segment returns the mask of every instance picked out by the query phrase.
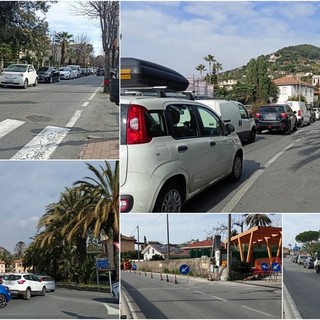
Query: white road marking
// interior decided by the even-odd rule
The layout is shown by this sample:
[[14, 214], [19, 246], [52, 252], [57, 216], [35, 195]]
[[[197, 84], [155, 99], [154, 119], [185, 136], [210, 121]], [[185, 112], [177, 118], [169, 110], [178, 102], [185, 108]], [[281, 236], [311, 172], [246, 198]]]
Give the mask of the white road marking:
[[11, 119], [7, 119], [1, 122], [0, 123], [0, 138], [1, 138], [13, 131], [26, 122], [24, 121], [17, 120]]
[[94, 92], [89, 98], [88, 100], [92, 100], [99, 90], [103, 84], [103, 82]]
[[257, 170], [247, 181], [233, 197], [229, 203], [220, 211], [223, 212], [231, 212], [239, 202], [241, 199], [254, 183], [264, 172], [269, 166], [273, 163], [284, 153], [295, 144], [293, 143], [292, 143], [285, 148], [268, 161], [263, 167], [263, 168]]
[[107, 303], [103, 303], [103, 304], [107, 310], [107, 314], [110, 315], [120, 315], [120, 313], [119, 309], [114, 308], [110, 307]]
[[229, 301], [222, 298], [215, 296], [211, 296], [214, 298], [222, 301], [226, 302]]
[[252, 311], [254, 311], [258, 313], [272, 317], [274, 315], [260, 311], [253, 308], [252, 308], [242, 305], [242, 307]]
[[83, 103], [82, 107], [87, 107], [89, 103], [89, 101], [87, 101]]
[[82, 113], [82, 110], [77, 110], [71, 118], [69, 122], [67, 123], [66, 127], [69, 128], [74, 126], [76, 122], [80, 117]]
[[17, 160], [42, 160], [49, 159], [51, 154], [52, 154], [62, 140], [66, 137], [70, 130], [70, 129], [52, 126], [48, 126], [42, 130], [38, 135], [27, 144], [10, 159]]

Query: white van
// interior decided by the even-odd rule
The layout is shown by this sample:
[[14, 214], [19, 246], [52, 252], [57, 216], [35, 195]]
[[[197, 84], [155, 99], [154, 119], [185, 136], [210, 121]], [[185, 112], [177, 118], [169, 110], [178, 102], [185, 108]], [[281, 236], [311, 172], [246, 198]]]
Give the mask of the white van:
[[307, 107], [305, 103], [300, 101], [286, 101], [287, 102], [284, 102], [290, 106], [292, 110], [296, 112], [297, 119], [297, 123], [299, 127], [303, 127], [305, 125], [310, 125], [311, 121], [311, 117], [310, 112]]
[[206, 105], [215, 111], [222, 119], [226, 124], [231, 123], [234, 127], [236, 132], [242, 141], [254, 142], [256, 138], [256, 127], [255, 122], [250, 112], [246, 109], [244, 105], [237, 101], [225, 100], [209, 99], [204, 100], [195, 100]]

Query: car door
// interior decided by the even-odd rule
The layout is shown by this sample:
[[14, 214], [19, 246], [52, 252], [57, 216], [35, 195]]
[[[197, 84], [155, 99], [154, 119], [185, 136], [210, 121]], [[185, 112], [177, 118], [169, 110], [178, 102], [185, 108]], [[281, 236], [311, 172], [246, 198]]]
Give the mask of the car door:
[[32, 284], [32, 291], [41, 292], [42, 290], [43, 285], [39, 278], [36, 276], [32, 274], [31, 275], [30, 273], [29, 278]]
[[250, 114], [247, 110], [241, 103], [237, 103], [241, 119], [242, 127], [241, 131], [244, 136], [248, 137], [254, 124], [254, 120]]
[[206, 141], [207, 147], [207, 151], [209, 154], [209, 182], [212, 182], [228, 174], [231, 170], [234, 158], [235, 150], [233, 141], [231, 136], [226, 135], [226, 131], [225, 126], [221, 118], [216, 114], [212, 111], [202, 106], [198, 106], [197, 108], [199, 119], [200, 131], [202, 138]]
[[193, 193], [205, 186], [208, 182], [210, 166], [210, 156], [208, 139], [201, 136], [197, 124], [194, 106], [190, 103], [170, 103], [166, 108], [166, 117], [167, 119], [169, 132], [171, 136], [170, 142], [173, 155], [172, 158], [176, 162], [174, 166], [177, 166], [185, 172], [188, 178], [187, 185], [188, 193]]
[[36, 80], [36, 75], [37, 77], [36, 71], [32, 65], [28, 66], [28, 78], [29, 84], [34, 84]]

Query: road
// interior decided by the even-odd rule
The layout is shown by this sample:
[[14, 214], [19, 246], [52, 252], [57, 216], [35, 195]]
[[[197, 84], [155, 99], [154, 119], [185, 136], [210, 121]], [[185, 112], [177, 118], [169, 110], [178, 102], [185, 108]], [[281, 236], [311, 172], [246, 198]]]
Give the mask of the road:
[[119, 135], [118, 125], [119, 119], [117, 106], [109, 101], [109, 96], [103, 93], [102, 84], [104, 78], [93, 75], [77, 79], [65, 80], [51, 84], [41, 83], [36, 87], [29, 87], [25, 89], [10, 87], [0, 87], [0, 159], [28, 159], [32, 160], [55, 159], [76, 159], [83, 144], [89, 138], [95, 138], [118, 139]]
[[280, 133], [272, 133], [264, 132], [257, 136], [257, 140], [253, 143], [244, 145], [244, 163], [243, 176], [239, 183], [233, 184], [225, 180], [213, 186], [188, 202], [183, 209], [184, 212], [235, 212], [239, 213], [256, 212], [319, 212], [318, 190], [320, 172], [320, 168], [318, 164], [320, 156], [320, 121], [299, 129], [290, 135], [284, 135]]
[[190, 279], [186, 276], [182, 276], [177, 279], [177, 285], [172, 279], [168, 282], [164, 279], [162, 282], [158, 276], [150, 277], [142, 274], [122, 272], [121, 277], [122, 284], [135, 303], [134, 310], [139, 312], [135, 315], [140, 319], [144, 318], [151, 319], [257, 319], [261, 318], [266, 319], [281, 319], [281, 288], [276, 288], [252, 285], [241, 283], [219, 281], [211, 282], [205, 279]]
[[283, 261], [284, 268], [283, 277], [284, 284], [286, 287], [292, 299], [300, 314], [303, 319], [319, 319], [319, 288], [320, 274], [317, 274], [314, 269], [307, 269], [302, 266], [295, 263], [291, 262], [290, 258], [284, 258]]
[[117, 301], [111, 297], [111, 293], [102, 293], [85, 291], [81, 291], [61, 289], [58, 289], [54, 292], [47, 292], [45, 296], [33, 296], [29, 301], [14, 297], [11, 301], [0, 313], [0, 319], [119, 319], [119, 305]]

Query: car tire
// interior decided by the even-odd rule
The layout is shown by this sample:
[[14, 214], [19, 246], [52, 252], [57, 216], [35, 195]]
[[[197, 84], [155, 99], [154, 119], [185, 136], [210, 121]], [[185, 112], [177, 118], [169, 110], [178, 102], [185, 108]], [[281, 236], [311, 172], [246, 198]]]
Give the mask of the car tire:
[[1, 294], [0, 295], [0, 308], [4, 308], [7, 304], [7, 301], [5, 295]]
[[320, 271], [318, 265], [315, 269], [316, 273], [319, 273]]
[[235, 156], [233, 164], [232, 171], [229, 177], [230, 181], [234, 182], [238, 182], [241, 178], [243, 165], [243, 159], [240, 153], [237, 153]]
[[256, 129], [253, 127], [250, 133], [248, 140], [248, 142], [253, 143], [256, 139]]
[[178, 183], [174, 182], [167, 182], [162, 188], [160, 191], [155, 204], [153, 212], [181, 212], [184, 200], [182, 189]]
[[293, 131], [297, 131], [298, 125], [297, 126], [297, 122], [296, 120], [293, 128]]
[[26, 89], [28, 88], [28, 79], [25, 79], [24, 83], [23, 84], [23, 88]]
[[34, 83], [33, 86], [36, 87], [38, 83], [38, 78], [36, 78]]
[[44, 287], [43, 287], [41, 292], [41, 296], [45, 296], [46, 292], [46, 288]]
[[30, 300], [31, 298], [31, 289], [29, 288], [27, 288], [23, 296], [23, 299], [26, 300]]

